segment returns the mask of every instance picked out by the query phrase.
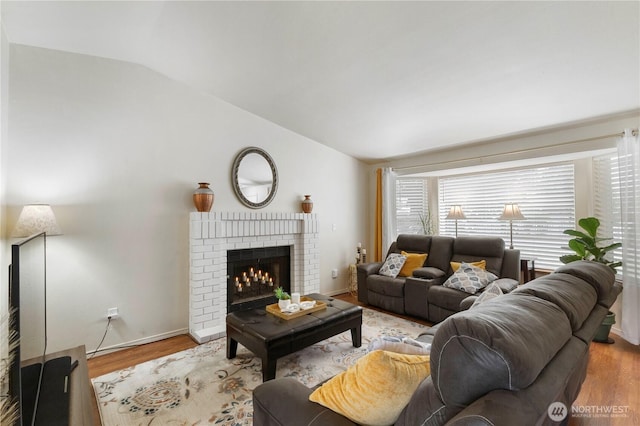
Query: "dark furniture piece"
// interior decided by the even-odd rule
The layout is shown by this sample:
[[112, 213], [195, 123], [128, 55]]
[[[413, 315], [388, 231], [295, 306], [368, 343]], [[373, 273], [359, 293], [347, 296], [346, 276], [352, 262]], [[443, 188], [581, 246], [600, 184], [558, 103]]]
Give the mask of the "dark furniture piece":
[[[451, 316], [418, 337], [420, 341], [431, 342], [431, 375], [420, 384], [394, 424], [400, 426], [475, 425], [558, 425], [548, 414], [550, 404], [563, 403], [568, 415], [586, 377], [590, 344], [605, 316], [621, 290], [611, 269], [603, 264], [586, 261], [578, 261], [558, 268], [554, 273], [538, 278], [513, 291]], [[354, 425], [350, 420], [308, 399], [312, 390], [291, 377], [260, 384], [253, 392], [254, 423], [262, 426], [293, 425], [321, 426]]]
[[[84, 345], [45, 355], [45, 361], [65, 357], [71, 357], [72, 361], [77, 363], [69, 376], [69, 382], [68, 386], [69, 392], [69, 425], [95, 425], [94, 411], [95, 403], [92, 397], [92, 386], [89, 377], [87, 364], [86, 351]], [[48, 419], [51, 425], [55, 423], [52, 419]], [[30, 361], [25, 361], [24, 365], [28, 365]]]
[[399, 314], [407, 314], [434, 322], [438, 322], [463, 309], [460, 304], [469, 294], [462, 291], [441, 286], [453, 272], [449, 262], [472, 262], [486, 260], [486, 269], [500, 278], [496, 282], [505, 294], [517, 287], [520, 277], [520, 250], [506, 249], [503, 238], [488, 236], [468, 236], [454, 237], [401, 234], [390, 247], [387, 254], [404, 252], [413, 253], [427, 253], [427, 258], [423, 267], [416, 269], [410, 277], [389, 277], [378, 274], [383, 262], [366, 263], [357, 266], [358, 296], [359, 301]]
[[354, 347], [361, 347], [362, 308], [352, 304], [315, 293], [306, 296], [312, 299], [322, 301], [328, 305], [326, 309], [296, 318], [287, 320], [268, 313], [263, 309], [257, 309], [233, 312], [227, 315], [226, 320], [227, 348], [227, 359], [235, 358], [238, 342], [261, 358], [262, 364], [263, 381], [275, 379], [277, 358], [285, 356], [350, 329]]
[[521, 269], [523, 277], [522, 282], [526, 283], [534, 279], [535, 279], [535, 262], [536, 258], [532, 257], [526, 258], [522, 257], [520, 260], [521, 264]]

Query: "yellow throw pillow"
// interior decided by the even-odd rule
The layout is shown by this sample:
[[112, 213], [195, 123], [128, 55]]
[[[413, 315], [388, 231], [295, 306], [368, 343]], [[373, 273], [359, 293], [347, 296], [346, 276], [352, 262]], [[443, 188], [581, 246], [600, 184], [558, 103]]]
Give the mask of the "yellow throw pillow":
[[348, 418], [355, 423], [369, 425], [390, 425], [395, 422], [419, 385], [430, 373], [430, 355], [412, 355], [402, 354], [380, 350], [376, 350], [369, 353], [358, 360], [354, 366], [332, 378], [317, 389], [309, 396], [309, 400], [320, 404]]
[[409, 253], [401, 250], [401, 255], [407, 257], [403, 266], [400, 271], [399, 276], [408, 277], [412, 276], [413, 271], [418, 268], [422, 267], [427, 258], [427, 254], [413, 253]]
[[[481, 261], [473, 262], [464, 262], [466, 263], [480, 268], [484, 270], [486, 270], [486, 260], [479, 260]], [[451, 267], [454, 273], [455, 272], [459, 269], [460, 265], [461, 267], [461, 262], [450, 262]]]

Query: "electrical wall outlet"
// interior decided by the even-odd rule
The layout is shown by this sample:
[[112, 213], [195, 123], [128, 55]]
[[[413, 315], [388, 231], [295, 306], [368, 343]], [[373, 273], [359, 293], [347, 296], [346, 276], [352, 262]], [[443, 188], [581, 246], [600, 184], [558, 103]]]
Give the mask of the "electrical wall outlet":
[[332, 269], [331, 272], [331, 277], [335, 279], [336, 278], [338, 277], [338, 270], [336, 269]]
[[119, 316], [118, 309], [119, 308], [115, 307], [113, 308], [109, 308], [107, 311], [107, 318], [115, 319], [116, 318]]

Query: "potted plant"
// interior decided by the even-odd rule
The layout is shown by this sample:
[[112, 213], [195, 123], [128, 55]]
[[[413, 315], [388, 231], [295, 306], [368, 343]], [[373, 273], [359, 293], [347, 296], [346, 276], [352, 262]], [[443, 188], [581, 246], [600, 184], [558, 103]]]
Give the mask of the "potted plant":
[[289, 306], [291, 297], [281, 286], [278, 286], [274, 291], [275, 296], [278, 300], [278, 305], [281, 310], [285, 309]]
[[[607, 255], [614, 250], [621, 247], [622, 243], [614, 243], [606, 245], [601, 245], [602, 242], [611, 240], [611, 238], [602, 238], [597, 236], [597, 231], [600, 225], [600, 221], [595, 216], [579, 219], [578, 224], [586, 233], [578, 230], [566, 230], [562, 233], [576, 237], [569, 241], [569, 248], [573, 250], [575, 254], [561, 256], [560, 261], [566, 264], [578, 260], [589, 260], [601, 263], [609, 266], [616, 274], [618, 267], [622, 266], [622, 262], [610, 260]], [[615, 314], [609, 311], [605, 317], [597, 333], [593, 340], [597, 342], [608, 343], [614, 343], [614, 340], [608, 337], [612, 325], [615, 324]]]
[[432, 220], [431, 213], [428, 209], [423, 213], [418, 213], [420, 225], [422, 229], [422, 233], [425, 235], [435, 235], [435, 228]]
[[595, 216], [579, 219], [578, 224], [587, 233], [577, 230], [568, 229], [562, 233], [576, 237], [569, 241], [568, 246], [577, 254], [565, 255], [560, 257], [560, 261], [566, 264], [578, 260], [589, 260], [602, 263], [608, 266], [616, 273], [618, 267], [622, 265], [622, 262], [613, 261], [607, 258], [608, 253], [622, 246], [622, 243], [615, 243], [604, 246], [599, 245], [604, 241], [608, 241], [612, 238], [603, 238], [597, 237], [597, 231], [600, 225], [600, 221]]

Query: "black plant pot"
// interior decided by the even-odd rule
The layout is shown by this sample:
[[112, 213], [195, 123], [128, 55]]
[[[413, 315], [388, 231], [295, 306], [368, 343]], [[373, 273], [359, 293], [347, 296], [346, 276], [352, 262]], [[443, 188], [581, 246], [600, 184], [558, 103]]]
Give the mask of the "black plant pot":
[[596, 334], [593, 339], [594, 342], [607, 343], [611, 344], [615, 342], [614, 339], [610, 338], [609, 335], [611, 327], [615, 322], [615, 315], [613, 312], [609, 311], [605, 317]]

